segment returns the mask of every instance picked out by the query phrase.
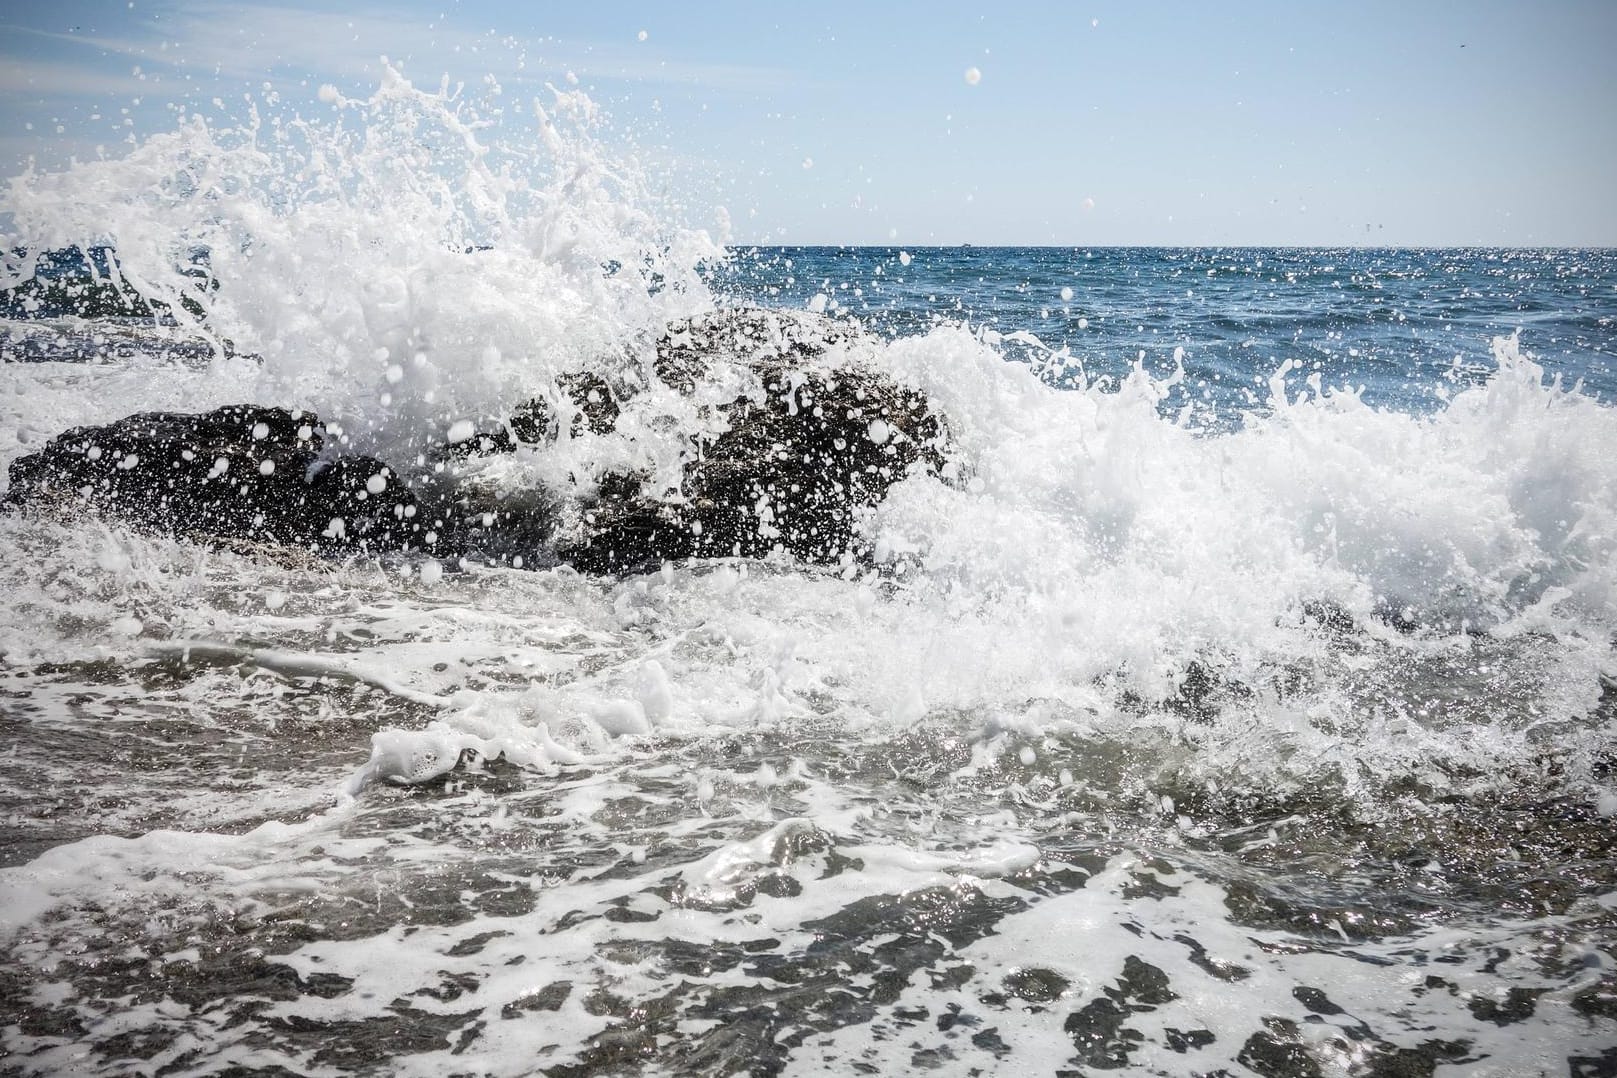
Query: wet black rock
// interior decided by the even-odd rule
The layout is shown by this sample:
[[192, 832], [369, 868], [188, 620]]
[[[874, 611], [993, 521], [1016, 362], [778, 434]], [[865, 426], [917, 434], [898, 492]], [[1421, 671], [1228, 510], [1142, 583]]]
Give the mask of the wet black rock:
[[433, 461], [454, 461], [514, 452], [518, 445], [511, 432], [501, 426], [484, 431], [477, 431], [462, 440], [432, 443], [430, 457]]
[[654, 368], [659, 379], [722, 421], [722, 434], [694, 436], [678, 492], [646, 492], [640, 476], [615, 474], [602, 484], [599, 499], [586, 513], [579, 538], [561, 543], [560, 556], [588, 571], [629, 571], [688, 556], [762, 556], [778, 550], [810, 562], [833, 563], [858, 554], [858, 519], [882, 500], [890, 486], [913, 472], [940, 468], [945, 428], [924, 395], [853, 359], [830, 362], [834, 349], [859, 340], [859, 331], [850, 325], [802, 313], [740, 309], [715, 311], [673, 324], [658, 342]]
[[558, 378], [558, 387], [575, 409], [570, 422], [570, 431], [575, 438], [585, 430], [598, 435], [608, 435], [614, 431], [621, 408], [619, 397], [623, 394], [614, 389], [606, 379], [592, 372], [573, 372]]
[[569, 372], [557, 378], [555, 397], [534, 397], [517, 405], [503, 424], [487, 417], [463, 440], [434, 446], [428, 456], [435, 461], [465, 460], [515, 452], [521, 446], [543, 446], [558, 440], [562, 414], [570, 414], [568, 428], [573, 438], [587, 431], [597, 435], [609, 435], [613, 430], [620, 412], [619, 393], [601, 376], [592, 372]]
[[41, 451], [12, 461], [5, 505], [91, 510], [147, 530], [197, 537], [291, 545], [328, 553], [393, 551], [432, 547], [433, 524], [422, 512], [415, 495], [386, 463], [370, 457], [327, 452], [324, 425], [311, 413], [241, 405], [202, 414], [141, 413], [104, 426], [73, 429], [50, 441]]
[[[558, 378], [554, 395], [518, 406], [507, 424], [440, 447], [409, 477], [374, 458], [345, 453], [312, 413], [236, 405], [201, 415], [150, 413], [68, 432], [11, 465], [6, 505], [86, 509], [150, 530], [188, 536], [292, 545], [334, 554], [424, 551], [539, 567], [560, 559], [588, 572], [630, 572], [694, 556], [763, 556], [779, 551], [807, 561], [834, 564], [859, 555], [859, 522], [903, 477], [941, 468], [945, 429], [925, 397], [857, 359], [858, 328], [826, 318], [794, 312], [729, 309], [675, 323], [658, 342], [652, 372], [614, 381], [582, 371]], [[699, 420], [688, 440], [677, 488], [654, 490], [644, 474], [614, 472], [597, 477], [589, 503], [568, 510], [550, 490], [488, 490], [456, 463], [478, 456], [545, 449], [566, 422], [571, 437], [630, 438], [618, 421], [654, 377], [685, 398]]]
[[[11, 319], [55, 318], [66, 316], [97, 319], [120, 318], [169, 320], [170, 304], [141, 294], [126, 278], [116, 253], [108, 247], [71, 247], [30, 253], [22, 250], [7, 251], [0, 259], [11, 272], [27, 274], [9, 288], [0, 289], [0, 317]], [[180, 302], [190, 316], [201, 317], [204, 313], [203, 299], [218, 286], [209, 272], [206, 254], [197, 250], [180, 270], [194, 281], [195, 295], [183, 295]]]
[[755, 308], [728, 308], [672, 322], [657, 341], [654, 367], [658, 377], [668, 386], [687, 394], [694, 392], [700, 382], [711, 379], [722, 364], [740, 364], [760, 373], [805, 367], [823, 358], [831, 349], [858, 342], [864, 334], [855, 324], [805, 312]]

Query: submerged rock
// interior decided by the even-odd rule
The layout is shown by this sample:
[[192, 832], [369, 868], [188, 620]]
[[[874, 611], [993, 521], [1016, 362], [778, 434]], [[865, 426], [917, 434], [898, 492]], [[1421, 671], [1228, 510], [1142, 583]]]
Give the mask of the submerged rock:
[[436, 537], [414, 494], [387, 464], [372, 457], [327, 453], [324, 427], [313, 413], [240, 405], [202, 414], [140, 413], [104, 426], [73, 429], [50, 441], [41, 451], [12, 461], [5, 505], [86, 508], [148, 530], [178, 535], [294, 545], [331, 553], [433, 548]]
[[944, 427], [924, 396], [853, 358], [860, 331], [849, 324], [793, 312], [731, 309], [672, 324], [657, 344], [654, 377], [687, 399], [701, 420], [690, 435], [677, 489], [653, 490], [643, 474], [614, 472], [599, 477], [591, 502], [563, 515], [551, 491], [488, 491], [443, 467], [444, 459], [545, 448], [564, 419], [573, 437], [632, 438], [618, 429], [621, 411], [638, 403], [636, 388], [584, 371], [559, 378], [555, 401], [536, 400], [517, 408], [508, 427], [447, 446], [434, 471], [406, 477], [379, 459], [340, 452], [316, 416], [277, 408], [234, 406], [199, 415], [148, 413], [68, 432], [11, 465], [6, 505], [84, 508], [149, 530], [198, 537], [289, 544], [329, 553], [427, 551], [442, 555], [473, 554], [535, 566], [561, 559], [589, 573], [634, 571], [693, 556], [760, 556], [779, 551], [813, 562], [835, 563], [858, 554], [858, 523], [902, 477], [941, 466]]

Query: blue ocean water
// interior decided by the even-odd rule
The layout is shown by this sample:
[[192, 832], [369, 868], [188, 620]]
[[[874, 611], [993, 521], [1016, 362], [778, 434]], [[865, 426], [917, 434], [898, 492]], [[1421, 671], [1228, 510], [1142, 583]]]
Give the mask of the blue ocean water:
[[[1187, 376], [1163, 407], [1193, 409], [1219, 426], [1266, 398], [1265, 381], [1287, 359], [1320, 374], [1323, 385], [1361, 387], [1367, 404], [1407, 411], [1431, 410], [1458, 386], [1476, 384], [1493, 370], [1490, 340], [1515, 333], [1548, 373], [1606, 402], [1617, 400], [1617, 251], [1606, 249], [1432, 249], [948, 247], [794, 247], [740, 249], [714, 276], [715, 289], [733, 301], [804, 307], [823, 294], [828, 308], [840, 309], [891, 335], [913, 334], [941, 320], [957, 319], [1004, 336], [1023, 332], [1074, 358], [1073, 366], [1048, 370], [1046, 379], [1058, 383], [1080, 377], [1120, 379], [1137, 362], [1158, 375], [1172, 370], [1178, 352]], [[1008, 342], [1010, 357], [1041, 364], [1046, 357]]]

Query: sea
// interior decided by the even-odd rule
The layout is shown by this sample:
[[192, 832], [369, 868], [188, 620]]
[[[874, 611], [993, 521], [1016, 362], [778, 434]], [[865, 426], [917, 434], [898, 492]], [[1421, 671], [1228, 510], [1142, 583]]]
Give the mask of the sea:
[[[149, 534], [66, 507], [0, 513], [0, 1071], [21, 1075], [936, 1075], [1617, 1076], [1617, 252], [1610, 250], [743, 246], [692, 216], [577, 91], [555, 92], [523, 131], [478, 124], [475, 104], [390, 74], [368, 100], [329, 95], [331, 118], [188, 119], [111, 157], [13, 177], [0, 210], [9, 310], [0, 325], [0, 466], [76, 426], [246, 402], [310, 409], [385, 460], [425, 425], [497, 421], [571, 371], [644, 371], [668, 321], [728, 305], [808, 310], [850, 327], [847, 359], [924, 393], [947, 427], [949, 467], [906, 477], [860, 523], [868, 555], [828, 567], [775, 556], [674, 562], [626, 577], [409, 555], [342, 559]], [[699, 432], [654, 382], [614, 429], [464, 463], [465, 482], [577, 500], [610, 468], [676, 466]]]

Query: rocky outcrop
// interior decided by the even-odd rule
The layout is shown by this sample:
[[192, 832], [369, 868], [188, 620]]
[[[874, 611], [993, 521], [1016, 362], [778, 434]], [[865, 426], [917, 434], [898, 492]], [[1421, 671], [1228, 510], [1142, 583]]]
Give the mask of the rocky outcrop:
[[[859, 520], [905, 475], [940, 467], [945, 430], [923, 395], [857, 360], [858, 329], [849, 324], [793, 312], [730, 309], [672, 324], [658, 341], [651, 375], [682, 397], [701, 420], [688, 438], [677, 489], [654, 490], [645, 475], [613, 472], [598, 477], [589, 503], [565, 508], [549, 491], [491, 493], [453, 480], [454, 466], [406, 476], [376, 458], [344, 453], [313, 414], [238, 405], [202, 415], [151, 413], [62, 434], [38, 453], [13, 461], [6, 503], [88, 509], [150, 530], [192, 536], [289, 544], [329, 553], [429, 552], [440, 555], [478, 554], [538, 566], [560, 559], [588, 572], [628, 572], [694, 556], [761, 556], [779, 551], [812, 562], [835, 563], [859, 554]], [[542, 447], [559, 436], [563, 420], [572, 436], [631, 437], [617, 429], [622, 411], [645, 404], [644, 388], [581, 371], [558, 380], [558, 397], [519, 405], [507, 426], [446, 446], [449, 459]]]
[[[654, 372], [669, 388], [701, 400], [722, 419], [722, 433], [694, 437], [680, 490], [670, 497], [645, 492], [640, 476], [614, 475], [601, 485], [600, 500], [587, 511], [580, 539], [559, 543], [559, 556], [588, 571], [623, 571], [655, 565], [660, 559], [696, 556], [762, 556], [778, 550], [811, 562], [834, 563], [858, 553], [857, 526], [861, 514], [880, 502], [891, 485], [912, 472], [940, 467], [944, 428], [923, 395], [866, 366], [831, 354], [860, 338], [853, 325], [795, 312], [742, 309], [713, 312], [673, 324], [657, 343]], [[741, 387], [736, 395], [712, 401], [713, 386]]]
[[327, 452], [325, 428], [314, 414], [251, 406], [230, 406], [205, 414], [141, 413], [104, 426], [73, 429], [50, 441], [41, 451], [13, 461], [5, 504], [87, 509], [147, 530], [187, 536], [293, 545], [328, 553], [437, 550], [442, 522], [429, 519], [401, 476], [383, 462], [370, 457]]

